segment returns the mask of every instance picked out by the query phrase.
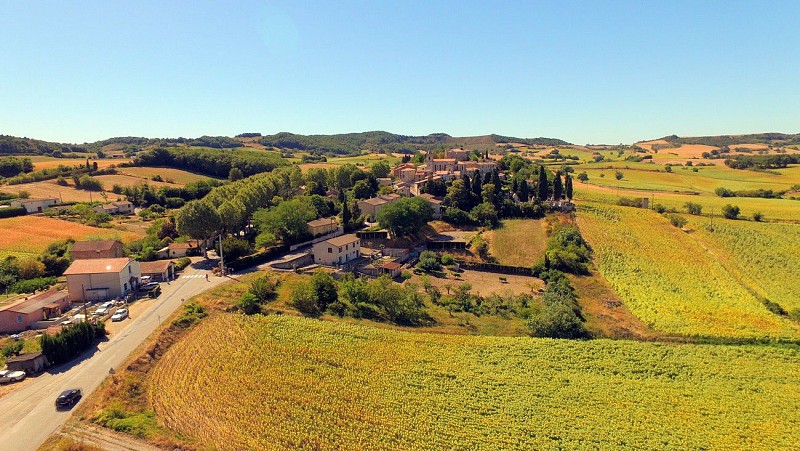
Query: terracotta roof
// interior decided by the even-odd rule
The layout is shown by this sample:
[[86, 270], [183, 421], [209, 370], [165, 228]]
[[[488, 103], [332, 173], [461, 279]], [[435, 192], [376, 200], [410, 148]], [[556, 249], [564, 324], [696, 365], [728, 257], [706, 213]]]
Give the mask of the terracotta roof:
[[387, 201], [397, 200], [397, 199], [401, 198], [401, 196], [397, 194], [391, 193], [389, 194], [388, 194], [377, 196], [378, 198], [383, 199]]
[[170, 243], [167, 247], [170, 249], [192, 249], [197, 247], [197, 244], [193, 242], [186, 242], [182, 243]]
[[326, 240], [325, 241], [333, 246], [337, 246], [337, 247], [346, 245], [355, 242], [359, 241], [359, 239], [356, 235], [352, 234], [343, 235]]
[[402, 265], [396, 262], [390, 261], [391, 262], [387, 262], [382, 265], [382, 268], [392, 271], [399, 269], [403, 266]]
[[337, 221], [333, 218], [322, 218], [314, 220], [308, 222], [307, 225], [311, 227], [317, 227], [322, 226], [329, 225], [333, 223], [337, 223]]
[[175, 264], [170, 260], [159, 260], [161, 261], [143, 262], [140, 263], [140, 270], [142, 274], [161, 274], [167, 271], [168, 266]]
[[61, 291], [51, 290], [34, 296], [22, 301], [0, 308], [2, 310], [26, 314], [32, 313], [58, 301], [67, 297], [68, 295], [66, 291]]
[[378, 198], [371, 198], [364, 200], [358, 202], [362, 202], [367, 203], [375, 206], [379, 205], [382, 205], [389, 202], [385, 200]]
[[97, 252], [111, 250], [114, 246], [117, 241], [113, 240], [94, 240], [92, 241], [87, 241], [75, 242], [72, 247], [72, 251], [95, 251]]
[[454, 163], [458, 160], [454, 159], [451, 159], [445, 158], [443, 159], [434, 159], [431, 161], [436, 162], [449, 162]]
[[124, 258], [85, 259], [75, 260], [64, 273], [64, 275], [90, 274], [107, 273], [120, 273], [132, 260], [126, 257]]

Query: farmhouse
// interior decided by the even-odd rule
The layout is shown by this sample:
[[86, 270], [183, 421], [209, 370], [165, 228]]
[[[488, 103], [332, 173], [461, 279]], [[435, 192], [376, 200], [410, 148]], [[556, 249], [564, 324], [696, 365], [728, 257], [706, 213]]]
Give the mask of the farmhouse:
[[60, 316], [62, 312], [69, 310], [70, 303], [68, 299], [68, 293], [64, 291], [58, 291], [52, 290], [0, 307], [0, 333], [13, 333], [22, 331], [28, 329], [33, 323], [55, 317]]
[[12, 207], [24, 207], [27, 213], [40, 213], [49, 207], [58, 203], [58, 199], [54, 198], [47, 198], [43, 199], [29, 199], [12, 201], [11, 204]]
[[347, 263], [360, 257], [360, 239], [352, 234], [348, 234], [322, 241], [313, 245], [312, 250], [314, 257], [314, 262], [325, 265], [337, 265]]
[[400, 263], [393, 261], [389, 261], [382, 264], [381, 268], [384, 274], [388, 275], [392, 278], [396, 278], [400, 276], [401, 272], [402, 265]]
[[99, 213], [103, 212], [114, 215], [119, 214], [132, 214], [134, 211], [134, 207], [132, 203], [128, 201], [119, 201], [97, 206], [93, 210]]
[[441, 218], [442, 212], [442, 201], [436, 198], [432, 195], [427, 193], [423, 193], [418, 195], [418, 197], [425, 199], [431, 206], [433, 210], [433, 218], [437, 219]]
[[124, 256], [123, 247], [121, 242], [114, 240], [93, 240], [74, 243], [70, 251], [71, 257], [74, 260], [108, 258], [119, 258]]
[[323, 218], [314, 220], [307, 223], [307, 227], [309, 234], [316, 237], [322, 235], [335, 231], [338, 227], [338, 223], [336, 219], [332, 217], [330, 218]]
[[160, 260], [162, 261], [142, 262], [140, 264], [141, 277], [149, 276], [151, 281], [162, 282], [172, 281], [175, 277], [175, 263], [169, 260]]
[[70, 301], [91, 301], [108, 300], [118, 298], [132, 291], [138, 286], [141, 274], [140, 263], [129, 258], [107, 258], [103, 259], [75, 260], [65, 272]]

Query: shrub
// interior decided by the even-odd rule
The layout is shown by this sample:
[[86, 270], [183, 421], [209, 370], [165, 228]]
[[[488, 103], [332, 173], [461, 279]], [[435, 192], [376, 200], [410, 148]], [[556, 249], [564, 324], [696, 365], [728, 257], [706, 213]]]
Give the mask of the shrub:
[[238, 302], [237, 306], [244, 314], [250, 315], [260, 313], [260, 304], [259, 300], [257, 296], [250, 292], [245, 292], [242, 296]]
[[10, 207], [6, 208], [0, 208], [0, 218], [9, 218], [24, 215], [27, 213], [26, 209], [23, 207]]
[[39, 290], [44, 290], [56, 283], [56, 277], [38, 277], [30, 279], [22, 280], [15, 283], [10, 287], [10, 291], [17, 293], [32, 293]]
[[738, 206], [734, 206], [730, 204], [726, 204], [722, 210], [723, 216], [728, 219], [737, 219], [740, 213], [740, 209]]
[[300, 284], [291, 292], [290, 302], [292, 306], [306, 316], [317, 317], [321, 315], [321, 311], [317, 302], [317, 297], [313, 290], [309, 284]]
[[253, 281], [250, 286], [248, 293], [253, 294], [259, 303], [263, 303], [273, 299], [276, 293], [276, 288], [277, 284], [268, 276], [263, 276]]
[[443, 254], [441, 258], [441, 263], [446, 266], [452, 265], [455, 261], [453, 256], [449, 254]]
[[696, 215], [701, 215], [702, 213], [702, 205], [695, 203], [691, 202], [687, 202], [684, 206], [689, 214]]
[[173, 321], [173, 325], [184, 328], [184, 329], [189, 327], [196, 323], [207, 316], [205, 309], [199, 304], [192, 302], [184, 306], [184, 310], [180, 317]]
[[617, 170], [616, 172], [615, 170], [615, 178], [618, 180], [622, 180], [624, 176], [624, 175], [621, 171]]
[[175, 269], [179, 271], [184, 269], [191, 264], [191, 259], [188, 257], [183, 257], [174, 261], [175, 265]]
[[104, 337], [106, 334], [104, 323], [92, 324], [85, 322], [81, 322], [73, 325], [68, 326], [54, 336], [43, 334], [40, 339], [40, 343], [42, 352], [52, 364], [58, 364], [66, 362], [77, 356], [94, 343], [95, 339]]
[[719, 187], [715, 189], [715, 194], [720, 197], [735, 197], [736, 193], [733, 191], [729, 189], [723, 187]]
[[444, 221], [454, 225], [468, 225], [473, 223], [472, 218], [468, 213], [463, 210], [454, 207], [446, 208], [442, 218]]
[[670, 221], [670, 223], [674, 226], [678, 228], [682, 228], [688, 223], [687, 219], [679, 215], [673, 214], [666, 215]]
[[754, 221], [759, 222], [763, 221], [763, 214], [760, 212], [757, 212], [753, 213], [753, 219]]

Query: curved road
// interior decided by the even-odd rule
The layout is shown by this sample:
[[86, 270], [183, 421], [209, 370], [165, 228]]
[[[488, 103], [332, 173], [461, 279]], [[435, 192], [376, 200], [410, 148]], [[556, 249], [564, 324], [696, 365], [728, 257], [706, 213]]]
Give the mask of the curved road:
[[[95, 390], [108, 375], [110, 367], [116, 368], [123, 363], [134, 350], [156, 330], [162, 320], [168, 317], [182, 304], [181, 299], [188, 299], [229, 279], [211, 276], [210, 272], [187, 267], [178, 279], [168, 284], [162, 284], [162, 294], [146, 309], [134, 318], [125, 320], [128, 324], [107, 341], [101, 343], [93, 354], [76, 361], [51, 369], [0, 399], [0, 451], [17, 451], [36, 450], [49, 436], [63, 425], [70, 416], [70, 411], [57, 411], [54, 406], [55, 398], [65, 389], [75, 387], [82, 388], [85, 397]], [[210, 280], [204, 279], [207, 272]]]

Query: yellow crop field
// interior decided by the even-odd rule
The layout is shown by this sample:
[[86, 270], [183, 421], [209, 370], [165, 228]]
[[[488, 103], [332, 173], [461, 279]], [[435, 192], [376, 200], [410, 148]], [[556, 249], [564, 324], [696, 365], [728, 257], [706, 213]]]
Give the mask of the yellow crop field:
[[[55, 168], [61, 165], [69, 167], [79, 165], [85, 165], [86, 158], [59, 158], [44, 156], [30, 156], [31, 159], [34, 165], [34, 169], [38, 171], [38, 170]], [[122, 163], [127, 163], [132, 160], [128, 158], [122, 158], [118, 159], [91, 159], [92, 163], [97, 162], [99, 168], [106, 168], [112, 166], [117, 166]]]
[[750, 285], [759, 295], [777, 303], [787, 310], [800, 309], [800, 291], [797, 286], [800, 282], [800, 224], [765, 223], [745, 221], [714, 220], [713, 232], [709, 230], [709, 219], [696, 220], [697, 236], [703, 239], [706, 246], [710, 247], [718, 258], [736, 272], [738, 277]]
[[[155, 176], [161, 176], [164, 181], [170, 180], [178, 185], [184, 185], [195, 182], [210, 179], [211, 177], [179, 169], [171, 168], [149, 167], [125, 167], [118, 170], [119, 174], [149, 179]], [[153, 183], [151, 180], [147, 183]]]
[[603, 340], [585, 341], [436, 335], [403, 332], [290, 317], [219, 314], [203, 322], [174, 344], [156, 365], [148, 382], [149, 398], [160, 423], [200, 449], [600, 449], [628, 448], [651, 449], [790, 449], [800, 442], [800, 353], [794, 349], [748, 346], [679, 345]]
[[593, 247], [598, 268], [634, 314], [656, 330], [675, 334], [704, 337], [800, 338], [800, 326], [770, 312], [716, 257], [688, 234], [671, 225], [665, 217], [650, 210], [584, 203], [578, 211], [578, 221], [582, 234]]
[[52, 242], [69, 238], [79, 240], [89, 238], [121, 239], [124, 243], [140, 238], [139, 234], [111, 229], [97, 228], [63, 220], [40, 216], [23, 216], [19, 217], [0, 219], [0, 255], [39, 254]]

